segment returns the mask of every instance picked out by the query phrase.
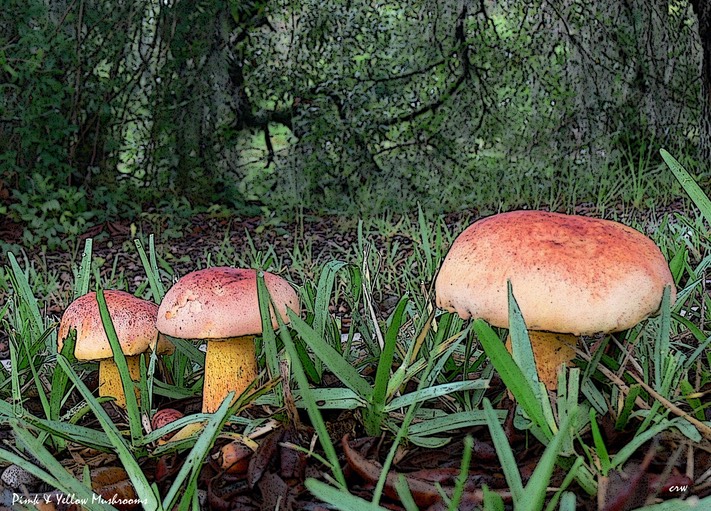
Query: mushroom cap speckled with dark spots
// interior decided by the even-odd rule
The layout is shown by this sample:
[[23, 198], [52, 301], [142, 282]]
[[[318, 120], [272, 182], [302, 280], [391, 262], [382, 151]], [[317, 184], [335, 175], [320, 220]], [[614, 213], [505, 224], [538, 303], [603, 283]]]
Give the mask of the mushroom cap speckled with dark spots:
[[539, 211], [514, 211], [485, 218], [472, 224], [455, 240], [440, 269], [435, 286], [438, 307], [457, 313], [463, 318], [481, 318], [498, 327], [508, 327], [507, 280], [511, 281], [514, 294], [529, 329], [585, 335], [625, 330], [658, 311], [665, 286], [670, 286], [672, 303], [676, 293], [669, 267], [659, 248], [642, 233], [616, 222], [592, 218]]
[[[158, 342], [158, 354], [171, 353], [175, 348], [165, 337], [159, 334], [156, 325], [158, 305], [136, 297], [129, 293], [116, 290], [105, 290], [104, 295], [111, 318], [125, 356], [133, 356], [148, 351]], [[80, 360], [100, 360], [114, 357], [102, 323], [95, 291], [80, 297], [70, 304], [63, 314], [60, 324], [58, 336], [58, 348], [61, 352], [64, 340], [69, 334], [71, 329], [76, 329], [77, 333], [75, 351], [75, 356]]]
[[[167, 292], [159, 307], [157, 325], [159, 331], [170, 336], [187, 339], [221, 339], [259, 334], [262, 330], [257, 291], [257, 270], [226, 267], [213, 267], [189, 273], [178, 280], [174, 286]], [[289, 283], [280, 277], [264, 271], [265, 283], [284, 323], [289, 321], [285, 311], [288, 308], [298, 313], [299, 309], [298, 297]], [[276, 328], [278, 324], [274, 316], [271, 321]]]

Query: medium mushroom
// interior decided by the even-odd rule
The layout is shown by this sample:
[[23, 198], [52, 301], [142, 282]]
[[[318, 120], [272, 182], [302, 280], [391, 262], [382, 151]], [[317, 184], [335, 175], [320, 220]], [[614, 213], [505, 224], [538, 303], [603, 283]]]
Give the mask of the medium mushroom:
[[[126, 401], [118, 369], [113, 359], [113, 353], [102, 322], [95, 292], [90, 292], [78, 298], [65, 310], [60, 323], [58, 337], [58, 350], [61, 351], [64, 341], [72, 330], [76, 330], [75, 356], [78, 360], [89, 361], [99, 361], [99, 396], [114, 396], [119, 407], [126, 408]], [[156, 319], [158, 308], [156, 304], [136, 297], [129, 293], [116, 290], [104, 290], [104, 296], [120, 345], [125, 356], [131, 378], [135, 381], [140, 381], [140, 355], [157, 347], [157, 354], [173, 353], [174, 347], [164, 336], [160, 335], [156, 327]]]
[[550, 389], [556, 389], [558, 367], [574, 358], [578, 336], [626, 330], [659, 311], [664, 288], [670, 286], [672, 303], [676, 293], [669, 267], [659, 248], [648, 238], [634, 229], [613, 221], [539, 211], [514, 211], [485, 218], [472, 224], [455, 240], [440, 269], [435, 286], [438, 307], [457, 313], [464, 319], [480, 318], [497, 327], [508, 328], [507, 280], [511, 282], [514, 294], [527, 326], [540, 379]]
[[[254, 336], [263, 333], [257, 293], [257, 274], [256, 270], [225, 267], [214, 267], [193, 272], [182, 277], [166, 294], [159, 307], [157, 325], [160, 332], [177, 338], [203, 340], [207, 342], [204, 377], [203, 402], [202, 411], [207, 414], [216, 411], [229, 392], [234, 390], [236, 395], [241, 394], [258, 375], [257, 363], [253, 341]], [[286, 280], [264, 271], [264, 279], [276, 308], [284, 321], [288, 323], [287, 308], [298, 311], [299, 305], [296, 293]], [[276, 327], [278, 323], [274, 315], [271, 323]]]

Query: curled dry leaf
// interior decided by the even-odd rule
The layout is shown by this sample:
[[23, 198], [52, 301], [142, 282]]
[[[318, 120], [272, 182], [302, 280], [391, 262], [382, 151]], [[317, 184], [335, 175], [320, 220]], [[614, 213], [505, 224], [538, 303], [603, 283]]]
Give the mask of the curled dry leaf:
[[90, 475], [93, 491], [109, 502], [120, 511], [128, 511], [140, 508], [140, 502], [125, 470], [118, 467], [100, 467], [91, 470]]
[[277, 474], [270, 472], [266, 472], [260, 480], [257, 485], [259, 489], [263, 500], [262, 509], [281, 509], [286, 511], [290, 511], [294, 509], [294, 500], [293, 489]]
[[283, 436], [279, 451], [280, 460], [279, 471], [280, 476], [286, 480], [303, 480], [307, 463], [307, 454], [296, 448], [301, 442], [301, 437], [295, 428], [291, 428], [286, 430]]
[[169, 442], [178, 442], [189, 438], [195, 436], [197, 436], [204, 427], [206, 423], [200, 422], [194, 422], [188, 424], [171, 436], [169, 440], [165, 441], [161, 439], [158, 443], [163, 444]]
[[[404, 476], [407, 485], [417, 505], [421, 507], [431, 507], [435, 510], [437, 504], [441, 502], [439, 487], [451, 496], [453, 487], [445, 485], [440, 485], [414, 477], [410, 474], [402, 474], [391, 470], [387, 475], [384, 493], [392, 499], [399, 500], [399, 496], [396, 489], [396, 485], [400, 476]], [[350, 468], [368, 483], [373, 484], [378, 480], [382, 471], [382, 467], [379, 463], [368, 460], [358, 452], [350, 445], [348, 436], [344, 436], [342, 442], [343, 448], [347, 462]], [[466, 508], [472, 508], [477, 505], [481, 505], [483, 496], [480, 489], [476, 489], [470, 484], [466, 484], [461, 504], [466, 504]], [[444, 481], [453, 475], [447, 470], [442, 476]], [[507, 493], [499, 492], [505, 498], [511, 497]]]
[[247, 478], [249, 485], [252, 489], [261, 478], [268, 467], [278, 454], [279, 450], [279, 443], [284, 435], [284, 430], [280, 428], [272, 432], [262, 441], [254, 454], [251, 458], [249, 462]]
[[154, 477], [156, 482], [159, 483], [172, 479], [178, 472], [182, 466], [182, 462], [178, 458], [177, 454], [171, 454], [169, 455], [165, 455], [158, 459], [156, 464]]
[[221, 447], [221, 449], [213, 456], [220, 470], [233, 475], [244, 474], [247, 472], [253, 451], [240, 440], [235, 440]]
[[207, 501], [210, 509], [216, 511], [231, 511], [235, 510], [246, 511], [257, 511], [261, 508], [253, 497], [255, 492], [248, 487], [247, 483], [243, 478], [237, 479], [225, 477], [222, 474], [208, 480]]

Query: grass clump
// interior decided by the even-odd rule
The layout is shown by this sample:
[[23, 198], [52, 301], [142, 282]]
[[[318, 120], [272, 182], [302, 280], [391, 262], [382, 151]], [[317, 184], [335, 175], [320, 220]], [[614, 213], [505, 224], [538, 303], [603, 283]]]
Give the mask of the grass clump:
[[[650, 464], [649, 445], [685, 445], [687, 460], [711, 445], [707, 395], [711, 381], [709, 298], [705, 286], [711, 254], [708, 225], [711, 209], [684, 176], [683, 168], [672, 161], [670, 165], [701, 210], [702, 218], [679, 215], [662, 219], [654, 236], [668, 259], [679, 292], [675, 305], [665, 296], [660, 315], [627, 331], [600, 337], [596, 351], [579, 350], [575, 366], [560, 373], [557, 392], [549, 394], [537, 381], [530, 348], [514, 359], [502, 344], [506, 333], [479, 320], [466, 323], [454, 315], [435, 310], [431, 286], [449, 245], [462, 226], [431, 218], [421, 209], [413, 216], [386, 216], [357, 221], [350, 242], [332, 245], [318, 255], [312, 240], [299, 239], [299, 226], [276, 234], [277, 242], [264, 248], [248, 232], [237, 247], [228, 233], [215, 249], [187, 255], [189, 266], [231, 265], [278, 272], [298, 283], [303, 314], [291, 314], [289, 327], [273, 328], [269, 320], [257, 341], [261, 378], [230, 407], [231, 395], [214, 414], [187, 413], [184, 418], [154, 430], [148, 424], [160, 407], [199, 400], [205, 354], [189, 343], [176, 341], [176, 353], [164, 358], [146, 357], [137, 400], [120, 350], [114, 351], [128, 400], [125, 413], [115, 413], [105, 398], [97, 399], [87, 383], [95, 366], [76, 362], [70, 344], [59, 354], [56, 348], [56, 318], [44, 311], [46, 295], [59, 293], [65, 303], [93, 288], [133, 287], [137, 295], [159, 302], [178, 271], [173, 266], [183, 255], [172, 258], [151, 236], [131, 246], [144, 271], [142, 278], [130, 281], [115, 258], [110, 272], [101, 272], [88, 240], [69, 289], [58, 290], [54, 274], [10, 253], [3, 286], [7, 299], [0, 307], [1, 328], [8, 333], [12, 371], [0, 372], [0, 417], [14, 438], [0, 450], [0, 460], [20, 466], [60, 492], [91, 500], [94, 493], [89, 469], [73, 473], [61, 464], [76, 443], [111, 455], [125, 471], [138, 500], [149, 509], [198, 509], [201, 473], [223, 441], [249, 437], [278, 419], [285, 430], [308, 431], [309, 441], [293, 447], [318, 469], [302, 483], [319, 499], [339, 509], [383, 509], [397, 501], [407, 511], [421, 508], [425, 498], [437, 499], [443, 509], [572, 509], [584, 502], [612, 503], [615, 480], [623, 471], [646, 474]], [[439, 450], [462, 441], [451, 482], [424, 482], [401, 468], [406, 451]], [[506, 483], [501, 487], [474, 483], [481, 475], [481, 441], [492, 447], [497, 467]], [[351, 454], [353, 436], [381, 438], [382, 453], [376, 460], [355, 460]], [[156, 479], [154, 463], [178, 451], [184, 462], [166, 484]], [[511, 336], [525, 348], [528, 341], [524, 320], [509, 290]], [[647, 510], [684, 509], [695, 501], [692, 497], [648, 504]], [[201, 424], [195, 435], [168, 445], [160, 439], [191, 424]], [[334, 435], [333, 424], [343, 416], [353, 418], [350, 436]], [[104, 326], [113, 345], [118, 345], [108, 312], [100, 297]], [[271, 299], [259, 280], [261, 316], [267, 317]], [[535, 466], [524, 466], [519, 452], [525, 446], [536, 460]], [[689, 484], [702, 496], [708, 483], [702, 480]], [[287, 250], [276, 248], [285, 239], [299, 240]], [[669, 472], [677, 465], [670, 456], [665, 458]], [[629, 483], [628, 494], [643, 487]]]

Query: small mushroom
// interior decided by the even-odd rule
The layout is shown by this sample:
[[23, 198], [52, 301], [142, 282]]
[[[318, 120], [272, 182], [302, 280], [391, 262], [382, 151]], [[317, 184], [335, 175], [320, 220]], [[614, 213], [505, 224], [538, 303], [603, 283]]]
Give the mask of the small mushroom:
[[540, 379], [550, 389], [556, 389], [558, 367], [574, 358], [578, 336], [626, 330], [659, 311], [665, 287], [670, 286], [672, 303], [676, 293], [669, 267], [659, 248], [648, 238], [636, 230], [616, 222], [592, 218], [539, 211], [514, 211], [485, 218], [471, 225], [455, 240], [440, 269], [435, 287], [438, 307], [457, 313], [464, 319], [480, 317], [496, 327], [508, 328], [507, 280], [511, 282], [514, 294], [527, 326]]
[[[171, 408], [166, 408], [157, 411], [151, 419], [151, 426], [153, 430], [155, 430], [167, 425], [184, 417], [184, 414], [178, 410]], [[160, 438], [160, 442], [164, 443], [174, 436], [175, 432], [167, 434]]]
[[[214, 267], [193, 272], [182, 277], [166, 294], [159, 307], [157, 323], [158, 330], [164, 334], [178, 338], [206, 341], [207, 347], [206, 352], [202, 411], [207, 414], [216, 411], [229, 392], [234, 390], [236, 395], [241, 394], [258, 375], [257, 362], [253, 340], [254, 336], [263, 333], [257, 293], [257, 274], [255, 270], [226, 267]], [[280, 277], [264, 271], [265, 284], [282, 319], [287, 322], [286, 308], [298, 311], [299, 306], [298, 297], [289, 283]], [[271, 322], [274, 326], [278, 324], [274, 315]]]
[[[99, 361], [99, 396], [113, 396], [118, 406], [125, 408], [126, 401], [118, 369], [113, 359], [113, 353], [100, 316], [96, 293], [90, 292], [71, 303], [62, 316], [58, 336], [58, 350], [62, 349], [64, 341], [72, 330], [76, 330], [75, 356], [78, 360], [89, 361]], [[129, 293], [116, 290], [105, 290], [104, 296], [120, 345], [125, 356], [131, 378], [135, 381], [140, 381], [140, 355], [157, 347], [157, 354], [173, 353], [174, 347], [164, 336], [160, 335], [156, 327], [157, 304], [136, 297]]]

